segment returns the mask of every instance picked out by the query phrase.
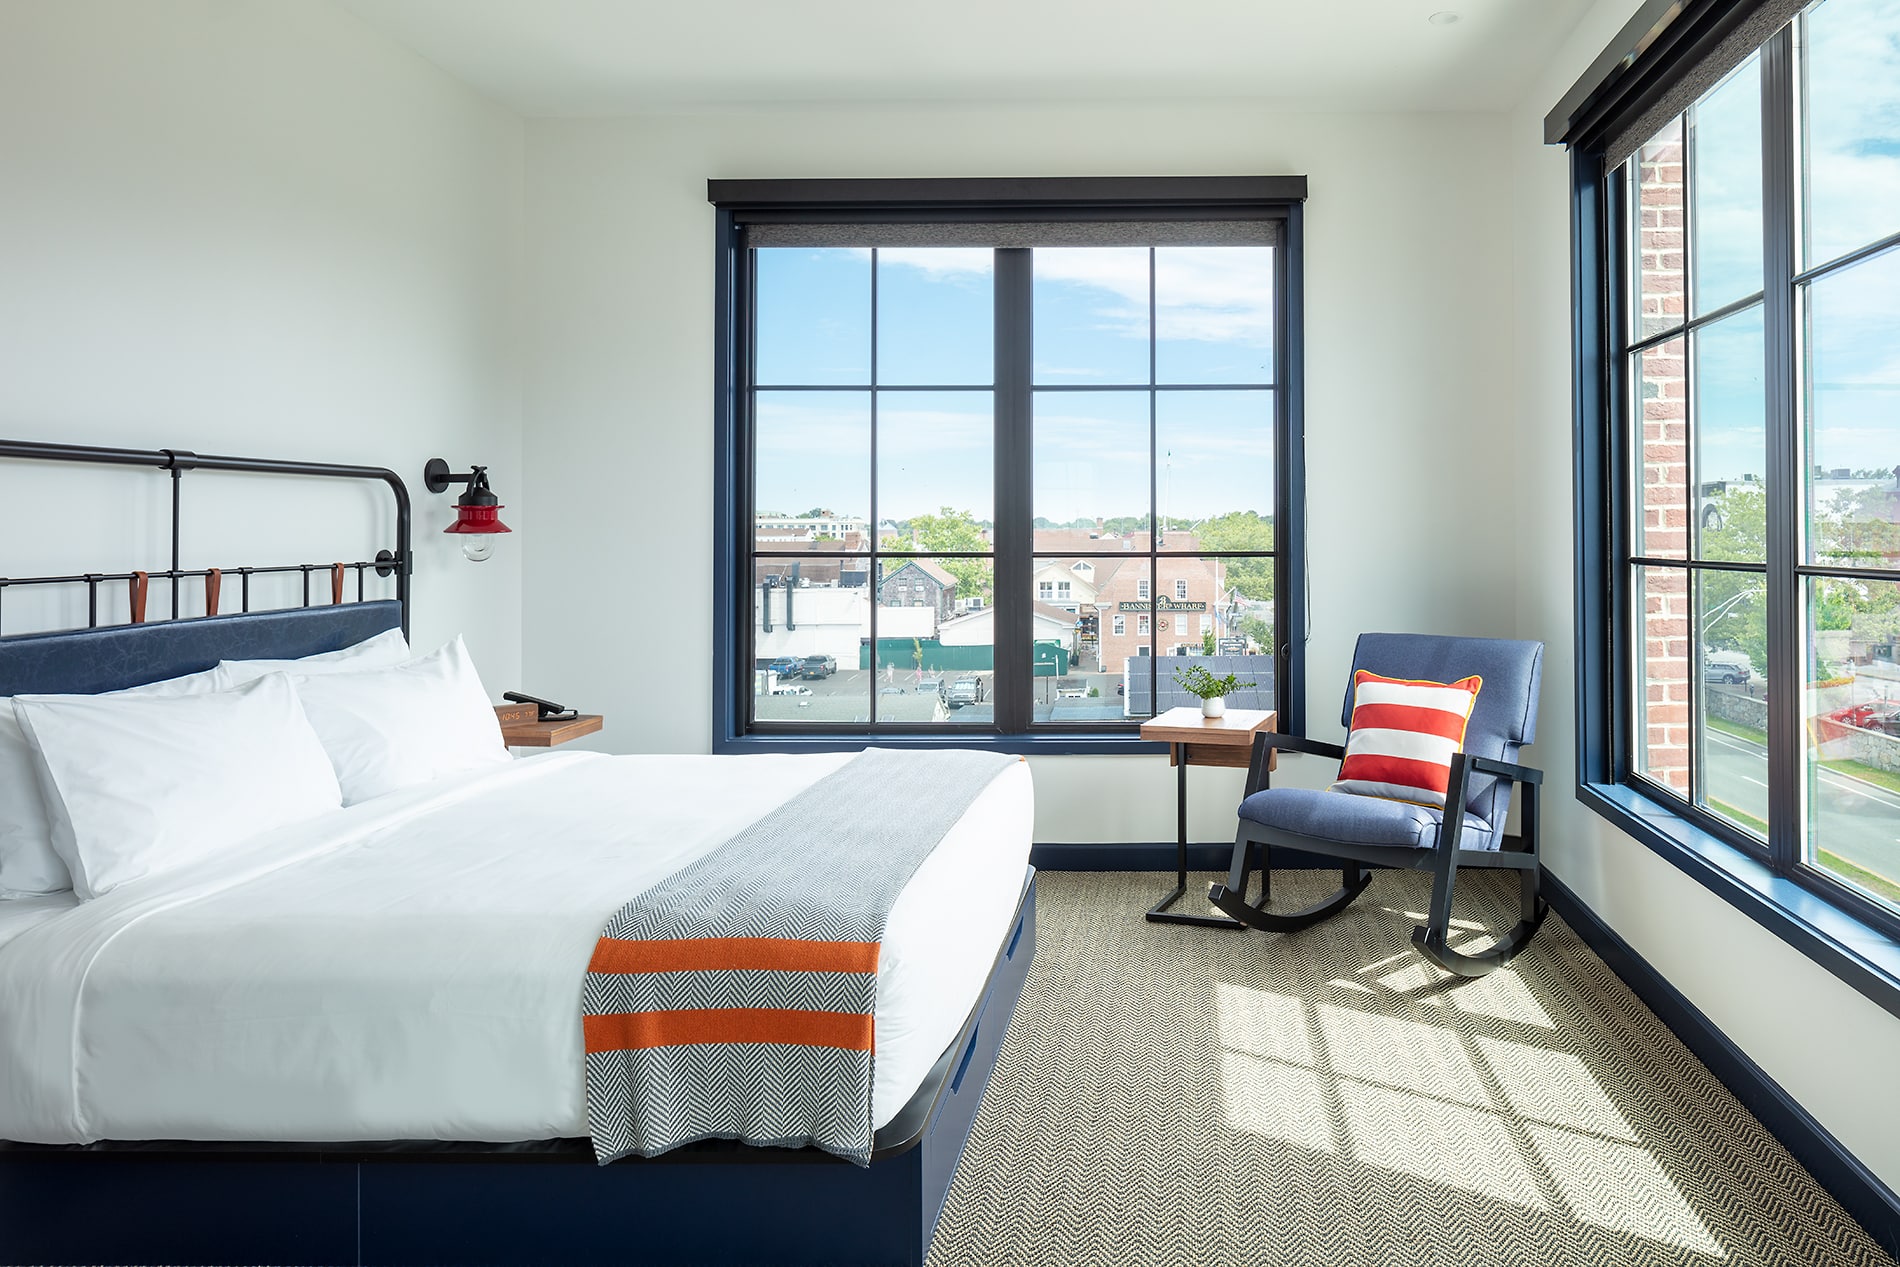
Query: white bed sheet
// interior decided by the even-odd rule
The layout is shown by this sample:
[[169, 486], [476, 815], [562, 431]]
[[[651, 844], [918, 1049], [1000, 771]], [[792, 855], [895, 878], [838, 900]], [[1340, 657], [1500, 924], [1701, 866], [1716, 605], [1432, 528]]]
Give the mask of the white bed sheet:
[[[239, 858], [130, 884], [95, 901], [41, 916], [0, 946], [0, 1138], [49, 1144], [151, 1138], [343, 1141], [398, 1138], [505, 1141], [585, 1135], [578, 997], [583, 972], [603, 924], [619, 906], [841, 765], [848, 755], [611, 757], [584, 753], [544, 755], [447, 783], [401, 792], [257, 838]], [[880, 956], [873, 1122], [881, 1128], [911, 1096], [977, 1000], [1023, 885], [1034, 809], [1028, 768], [1020, 762], [995, 780], [952, 829], [895, 903]]]
[[0, 947], [29, 929], [77, 906], [78, 898], [69, 890], [58, 893], [0, 899]]

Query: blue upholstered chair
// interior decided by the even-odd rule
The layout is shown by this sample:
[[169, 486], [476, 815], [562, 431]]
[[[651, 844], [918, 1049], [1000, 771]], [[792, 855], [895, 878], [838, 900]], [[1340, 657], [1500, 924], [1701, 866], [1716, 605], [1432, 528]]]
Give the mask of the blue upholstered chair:
[[[1430, 872], [1435, 876], [1428, 921], [1413, 931], [1412, 943], [1427, 960], [1456, 975], [1481, 976], [1508, 961], [1532, 939], [1548, 909], [1539, 895], [1538, 802], [1542, 772], [1516, 763], [1521, 748], [1534, 740], [1543, 646], [1535, 641], [1367, 633], [1358, 640], [1352, 666], [1388, 677], [1449, 683], [1474, 674], [1483, 678], [1459, 753], [1451, 765], [1446, 804], [1464, 808], [1446, 823], [1446, 812], [1410, 803], [1338, 791], [1269, 787], [1269, 753], [1275, 749], [1343, 759], [1343, 746], [1287, 735], [1261, 733], [1255, 742], [1229, 877], [1210, 889], [1210, 902], [1233, 918], [1260, 930], [1291, 932], [1330, 917], [1347, 907], [1370, 883], [1367, 864]], [[1509, 868], [1520, 878], [1520, 922], [1485, 952], [1465, 955], [1446, 944], [1455, 880], [1459, 867]], [[1277, 844], [1344, 860], [1340, 890], [1303, 911], [1269, 911], [1271, 851]], [[1503, 831], [1516, 784], [1524, 786], [1520, 836], [1511, 839]], [[1263, 878], [1259, 903], [1244, 900], [1256, 853]], [[1350, 726], [1354, 702], [1351, 675], [1341, 721]]]

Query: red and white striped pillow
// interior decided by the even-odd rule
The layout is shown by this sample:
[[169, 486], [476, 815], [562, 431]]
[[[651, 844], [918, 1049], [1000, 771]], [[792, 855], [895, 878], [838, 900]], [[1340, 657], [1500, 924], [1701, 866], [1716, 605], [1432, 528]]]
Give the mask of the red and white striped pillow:
[[1474, 675], [1449, 684], [1388, 678], [1360, 669], [1354, 677], [1354, 705], [1345, 756], [1332, 790], [1399, 800], [1443, 808], [1452, 757], [1460, 748], [1483, 679]]

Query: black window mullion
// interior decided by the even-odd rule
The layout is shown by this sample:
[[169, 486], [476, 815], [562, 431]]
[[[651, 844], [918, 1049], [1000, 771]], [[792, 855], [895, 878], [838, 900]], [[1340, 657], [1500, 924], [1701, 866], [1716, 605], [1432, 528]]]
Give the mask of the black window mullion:
[[868, 525], [866, 546], [870, 556], [867, 625], [869, 638], [868, 667], [869, 672], [867, 717], [869, 726], [875, 728], [878, 723], [879, 696], [877, 682], [879, 666], [878, 620], [884, 564], [880, 550], [878, 502], [879, 483], [878, 474], [879, 401], [878, 382], [878, 250], [874, 247], [870, 254], [869, 332], [870, 336], [869, 394], [869, 461], [870, 465]]
[[1147, 255], [1148, 302], [1147, 307], [1148, 341], [1148, 365], [1150, 504], [1151, 514], [1148, 553], [1149, 674], [1150, 678], [1149, 709], [1151, 714], [1159, 715], [1159, 620], [1160, 580], [1158, 564], [1160, 544], [1163, 535], [1162, 512], [1158, 491], [1160, 475], [1159, 468], [1156, 316], [1156, 256], [1154, 247], [1149, 247]]
[[994, 578], [996, 614], [994, 618], [994, 719], [1001, 734], [1027, 731], [1033, 718], [1033, 608], [1034, 592], [1032, 480], [1033, 450], [1032, 351], [1033, 254], [1028, 248], [999, 248], [994, 253], [995, 468]]
[[753, 722], [753, 684], [757, 661], [755, 591], [757, 585], [756, 426], [753, 350], [756, 346], [756, 252], [748, 248], [743, 230], [735, 229], [730, 258], [740, 276], [736, 302], [740, 318], [731, 323], [736, 346], [729, 351], [731, 369], [743, 376], [729, 396], [735, 415], [737, 470], [733, 485], [735, 504], [743, 519], [737, 540], [741, 568], [726, 588], [735, 609], [737, 654], [727, 679], [733, 694], [731, 705], [735, 726], [742, 731]]
[[1305, 515], [1303, 374], [1286, 375], [1285, 365], [1303, 365], [1303, 210], [1296, 205], [1288, 210], [1281, 247], [1274, 254], [1274, 382], [1279, 388], [1272, 399], [1275, 436], [1273, 543], [1274, 549], [1272, 627], [1276, 726], [1283, 732], [1306, 734], [1306, 723], [1303, 687], [1306, 595], [1293, 581], [1304, 585]]
[[1769, 847], [1772, 867], [1789, 875], [1799, 861], [1805, 751], [1802, 716], [1801, 613], [1805, 605], [1795, 564], [1800, 546], [1801, 470], [1796, 431], [1798, 374], [1795, 302], [1794, 77], [1792, 26], [1773, 37], [1762, 49], [1764, 341], [1764, 386], [1769, 448], [1767, 467], [1766, 613], [1769, 775]]
[[[1635, 258], [1637, 187], [1626, 164], [1582, 192], [1574, 214], [1587, 225], [1592, 214], [1608, 238], [1608, 250], [1592, 270], [1580, 256], [1573, 264], [1577, 292], [1597, 296], [1599, 342], [1581, 329], [1572, 334], [1578, 362], [1574, 389], [1578, 416], [1618, 419], [1619, 424], [1603, 428], [1594, 453], [1579, 453], [1580, 469], [1591, 456], [1610, 495], [1608, 511], [1594, 524], [1600, 535], [1591, 541], [1607, 568], [1621, 570], [1609, 578], [1605, 610], [1610, 626], [1598, 677], [1601, 694], [1579, 697], [1580, 722], [1588, 723], [1582, 710], [1595, 708], [1603, 719], [1620, 719], [1601, 728], [1603, 765], [1587, 772], [1607, 781], [1622, 782], [1634, 768], [1633, 704], [1640, 662], [1633, 657], [1633, 632], [1636, 622], [1631, 571], [1616, 562], [1628, 557], [1639, 485], [1632, 454], [1642, 439], [1634, 424], [1632, 344], [1640, 330], [1636, 318], [1639, 287], [1634, 284], [1629, 263]], [[1601, 378], [1587, 375], [1587, 350], [1600, 358]], [[1581, 536], [1593, 525], [1579, 513], [1573, 527]], [[1592, 158], [1578, 156], [1572, 166], [1595, 165]], [[1589, 504], [1588, 496], [1578, 496], [1579, 511]], [[1579, 742], [1588, 758], [1591, 745]], [[1623, 214], [1609, 214], [1620, 205]]]

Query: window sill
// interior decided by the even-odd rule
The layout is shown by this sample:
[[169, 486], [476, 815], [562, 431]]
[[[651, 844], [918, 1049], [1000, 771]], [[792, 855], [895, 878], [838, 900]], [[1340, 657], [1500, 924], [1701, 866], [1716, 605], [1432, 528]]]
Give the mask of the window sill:
[[910, 733], [872, 734], [755, 734], [715, 738], [713, 745], [714, 754], [811, 753], [855, 752], [870, 747], [919, 750], [942, 749], [969, 749], [1027, 756], [1062, 756], [1075, 755], [1120, 756], [1166, 754], [1167, 744], [1141, 740], [1134, 732], [1060, 733], [999, 735], [988, 730], [966, 733], [926, 734]]
[[1621, 784], [1580, 783], [1577, 799], [1615, 826], [1634, 837], [1703, 886], [1895, 1016], [1900, 1016], [1900, 942], [1874, 929], [1790, 879], [1774, 874], [1765, 863], [1700, 829], [1662, 805]]

